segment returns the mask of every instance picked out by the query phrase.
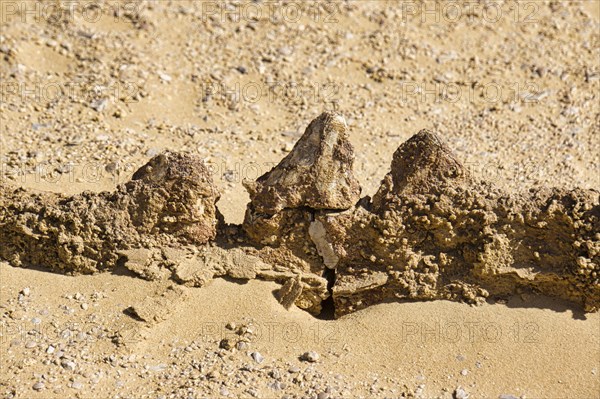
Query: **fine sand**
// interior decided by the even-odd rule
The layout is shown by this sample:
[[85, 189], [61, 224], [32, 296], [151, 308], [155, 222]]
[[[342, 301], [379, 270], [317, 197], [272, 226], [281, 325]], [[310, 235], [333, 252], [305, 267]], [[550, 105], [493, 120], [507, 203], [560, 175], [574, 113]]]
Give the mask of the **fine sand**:
[[[423, 128], [438, 133], [475, 176], [509, 192], [522, 193], [533, 187], [600, 189], [600, 1], [495, 2], [485, 10], [471, 2], [460, 2], [461, 12], [429, 2], [367, 1], [322, 3], [218, 2], [200, 1], [79, 2], [70, 10], [63, 2], [60, 14], [45, 2], [0, 0], [0, 180], [0, 185], [69, 194], [115, 189], [153, 156], [165, 150], [186, 151], [205, 160], [222, 197], [217, 204], [227, 223], [242, 223], [249, 198], [241, 180], [258, 178], [288, 154], [310, 121], [324, 111], [333, 109], [345, 116], [356, 158], [355, 173], [365, 195], [374, 195], [387, 172], [397, 147]], [[331, 398], [600, 398], [600, 316], [569, 303], [526, 293], [476, 306], [446, 301], [387, 303], [375, 305], [333, 320], [320, 319], [294, 306], [286, 311], [273, 295], [280, 285], [273, 282], [216, 279], [204, 287], [169, 286], [166, 281], [146, 281], [119, 267], [112, 273], [73, 276], [51, 272], [42, 264], [18, 269], [0, 261], [0, 396], [8, 398]]]

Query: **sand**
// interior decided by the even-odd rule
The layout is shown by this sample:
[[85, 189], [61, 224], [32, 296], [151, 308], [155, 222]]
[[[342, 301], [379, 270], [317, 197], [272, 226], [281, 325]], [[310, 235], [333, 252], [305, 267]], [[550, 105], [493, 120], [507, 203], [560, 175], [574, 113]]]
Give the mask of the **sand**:
[[[20, 7], [35, 7], [36, 2], [1, 2], [0, 71], [2, 94], [0, 109], [0, 158], [2, 183], [65, 194], [114, 189], [153, 156], [165, 150], [188, 151], [205, 159], [222, 194], [218, 206], [228, 223], [242, 223], [249, 198], [241, 183], [243, 178], [257, 179], [288, 153], [311, 119], [328, 109], [344, 114], [356, 155], [356, 175], [366, 195], [375, 194], [398, 146], [423, 128], [439, 134], [476, 176], [515, 194], [539, 186], [598, 190], [600, 183], [598, 24], [600, 9], [598, 1], [519, 3], [517, 16], [506, 2], [497, 21], [477, 7], [454, 22], [446, 15], [425, 14], [396, 2], [337, 3], [315, 15], [314, 6], [302, 6], [297, 20], [291, 8], [262, 2], [249, 6], [229, 4], [221, 9], [211, 2], [143, 2], [127, 9], [125, 3], [99, 2], [100, 18], [85, 17], [82, 8], [53, 19], [42, 9], [29, 14], [18, 13]], [[477, 306], [443, 301], [379, 304], [334, 320], [319, 320], [297, 307], [283, 308], [273, 294], [280, 284], [253, 280], [245, 284], [218, 278], [203, 288], [185, 287], [180, 295], [169, 297], [155, 321], [141, 321], [131, 309], [166, 291], [165, 283], [145, 281], [125, 271], [87, 276], [55, 275], [42, 266], [18, 269], [0, 262], [1, 350], [0, 393], [6, 397], [319, 397], [453, 397], [466, 390], [472, 397], [600, 397], [600, 318], [566, 303], [525, 293], [502, 302]], [[238, 335], [225, 328], [226, 323], [248, 326], [255, 333]], [[299, 359], [308, 350], [320, 354], [315, 364]], [[230, 337], [235, 349], [219, 348], [220, 340]], [[458, 90], [460, 97], [452, 102], [443, 89]], [[257, 86], [264, 93], [257, 100], [248, 93]], [[237, 350], [237, 340], [251, 343]], [[257, 10], [264, 11], [260, 17], [248, 17]]]

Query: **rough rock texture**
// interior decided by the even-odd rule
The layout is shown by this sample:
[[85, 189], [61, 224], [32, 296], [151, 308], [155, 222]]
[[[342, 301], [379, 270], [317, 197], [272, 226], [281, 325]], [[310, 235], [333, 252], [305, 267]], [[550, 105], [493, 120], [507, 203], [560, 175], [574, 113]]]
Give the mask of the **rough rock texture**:
[[259, 214], [273, 215], [285, 209], [306, 207], [314, 210], [323, 209], [347, 209], [353, 206], [359, 198], [361, 189], [353, 174], [353, 166], [354, 158], [353, 149], [348, 139], [346, 122], [341, 115], [325, 112], [311, 122], [302, 136], [288, 155], [274, 168], [253, 182], [246, 181], [244, 184], [250, 195], [252, 212]]
[[320, 313], [321, 302], [329, 296], [326, 279], [322, 278], [325, 267], [335, 267], [336, 255], [323, 239], [324, 229], [315, 222], [315, 215], [321, 211], [350, 209], [360, 197], [361, 188], [353, 173], [354, 152], [348, 137], [346, 123], [342, 116], [334, 113], [323, 113], [309, 124], [305, 132], [288, 155], [274, 168], [253, 182], [243, 182], [252, 199], [246, 211], [243, 229], [252, 244], [263, 247], [259, 252], [261, 258], [283, 270], [313, 276], [313, 282], [302, 290], [296, 304], [313, 313]]
[[327, 231], [326, 238], [340, 260], [337, 266], [337, 278], [333, 289], [336, 317], [377, 303], [402, 299], [450, 299], [477, 303], [489, 296], [503, 296], [527, 290], [582, 303], [587, 311], [600, 307], [600, 196], [596, 190], [573, 190], [547, 189], [533, 190], [526, 196], [508, 195], [483, 182], [474, 181], [439, 138], [430, 132], [422, 131], [400, 146], [394, 155], [392, 167], [372, 201], [365, 197], [353, 210], [338, 214], [323, 214], [316, 216]]
[[[251, 196], [243, 226], [226, 226], [214, 204], [219, 198], [207, 169], [198, 158], [168, 152], [152, 159], [114, 192], [86, 193], [70, 197], [46, 193], [31, 193], [21, 189], [0, 188], [0, 257], [15, 265], [42, 265], [58, 271], [85, 273], [114, 268], [118, 263], [141, 277], [156, 280], [172, 280], [183, 285], [202, 287], [218, 276], [244, 280], [259, 278], [284, 284], [276, 296], [286, 308], [294, 304], [314, 314], [321, 312], [323, 301], [333, 295], [336, 317], [386, 301], [447, 299], [479, 303], [490, 297], [503, 297], [526, 290], [581, 303], [588, 312], [600, 308], [600, 192], [593, 190], [535, 189], [524, 195], [504, 193], [488, 183], [475, 180], [435, 134], [423, 130], [401, 145], [394, 155], [391, 168], [374, 197], [358, 199], [361, 190], [352, 172], [354, 156], [342, 117], [326, 112], [313, 121], [292, 151], [282, 162], [255, 182], [245, 184]], [[135, 310], [141, 318], [160, 318], [140, 314], [147, 305]], [[218, 229], [220, 236], [214, 245], [205, 245], [216, 238]]]
[[153, 270], [147, 270], [144, 264], [154, 247], [185, 244], [196, 245], [205, 244], [216, 237], [217, 211], [215, 204], [219, 196], [209, 172], [200, 159], [187, 155], [172, 153], [164, 153], [153, 158], [135, 173], [131, 181], [117, 187], [116, 191], [97, 193], [85, 192], [79, 195], [69, 197], [51, 193], [32, 193], [25, 190], [3, 187], [0, 193], [0, 257], [15, 265], [41, 265], [56, 270], [87, 273], [114, 267], [123, 256], [128, 257], [140, 271], [144, 270], [152, 277]]
[[359, 198], [361, 189], [353, 173], [354, 152], [348, 138], [346, 123], [341, 116], [333, 113], [323, 113], [309, 124], [305, 132], [288, 155], [274, 168], [253, 182], [245, 181], [244, 185], [249, 193], [251, 201], [247, 209], [243, 227], [251, 240], [263, 244], [275, 245], [292, 239], [298, 234], [304, 237], [312, 218], [313, 213], [319, 210], [342, 210], [351, 208]]

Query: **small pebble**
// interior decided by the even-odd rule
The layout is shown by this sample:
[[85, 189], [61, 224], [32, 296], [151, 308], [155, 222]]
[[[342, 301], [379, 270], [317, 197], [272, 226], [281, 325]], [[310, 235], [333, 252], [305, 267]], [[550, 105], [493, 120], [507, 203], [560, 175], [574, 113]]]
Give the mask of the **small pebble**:
[[230, 350], [233, 346], [231, 340], [229, 339], [222, 339], [219, 344], [219, 347], [226, 350]]
[[306, 352], [300, 357], [300, 361], [301, 360], [313, 363], [318, 361], [320, 357], [320, 356], [317, 352], [311, 351], [307, 352]]
[[76, 365], [74, 361], [66, 359], [63, 359], [61, 362], [61, 366], [66, 369], [72, 371], [74, 371], [76, 367]]
[[39, 391], [45, 388], [45, 384], [42, 382], [36, 382], [33, 386], [32, 388], [37, 391]]
[[252, 352], [250, 356], [252, 357], [255, 362], [260, 364], [261, 363], [264, 361], [264, 357], [258, 352]]
[[227, 323], [225, 327], [229, 330], [234, 331], [236, 328], [237, 327], [235, 323], [231, 322], [230, 322], [228, 323]]
[[289, 47], [285, 46], [287, 47], [282, 47], [278, 50], [280, 54], [284, 56], [288, 56], [292, 54], [293, 50]]
[[97, 112], [101, 112], [104, 111], [104, 110], [108, 104], [108, 99], [104, 98], [105, 99], [99, 99], [91, 102], [89, 106], [94, 110]]
[[28, 287], [26, 287], [22, 289], [20, 293], [25, 296], [29, 296], [30, 294], [30, 288]]
[[467, 399], [469, 398], [469, 394], [461, 387], [457, 387], [453, 395], [454, 399]]
[[462, 377], [463, 376], [467, 376], [469, 372], [467, 369], [463, 369], [461, 372]]
[[173, 78], [169, 75], [164, 73], [159, 72], [158, 74], [160, 79], [165, 82], [170, 82], [172, 79]]

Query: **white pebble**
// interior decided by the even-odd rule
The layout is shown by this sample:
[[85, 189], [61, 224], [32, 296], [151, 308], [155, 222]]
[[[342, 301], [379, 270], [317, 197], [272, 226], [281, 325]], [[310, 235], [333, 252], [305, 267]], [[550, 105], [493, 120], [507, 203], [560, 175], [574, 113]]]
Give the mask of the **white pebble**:
[[39, 391], [45, 388], [45, 384], [42, 382], [36, 382], [33, 386], [32, 388], [37, 391]]
[[320, 356], [317, 352], [311, 351], [305, 353], [301, 356], [301, 360], [307, 361], [310, 362], [316, 362], [319, 360]]
[[261, 363], [264, 361], [264, 357], [258, 352], [253, 352], [252, 351], [251, 356], [255, 362], [260, 364]]

